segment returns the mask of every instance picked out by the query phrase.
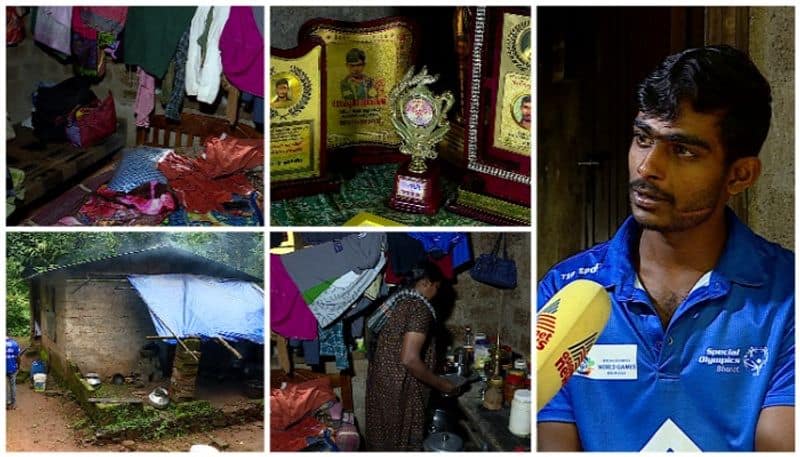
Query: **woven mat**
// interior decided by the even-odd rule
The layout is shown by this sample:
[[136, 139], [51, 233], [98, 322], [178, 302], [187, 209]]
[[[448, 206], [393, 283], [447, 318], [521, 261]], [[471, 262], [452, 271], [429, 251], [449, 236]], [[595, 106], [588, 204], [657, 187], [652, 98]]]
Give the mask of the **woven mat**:
[[[489, 224], [448, 212], [443, 207], [433, 216], [401, 212], [389, 208], [387, 204], [393, 185], [397, 164], [364, 166], [353, 178], [343, 182], [339, 193], [321, 194], [271, 202], [271, 217], [272, 225], [279, 226], [340, 226], [360, 212], [365, 211], [409, 226], [485, 226]], [[442, 178], [444, 201], [456, 193], [457, 183]]]

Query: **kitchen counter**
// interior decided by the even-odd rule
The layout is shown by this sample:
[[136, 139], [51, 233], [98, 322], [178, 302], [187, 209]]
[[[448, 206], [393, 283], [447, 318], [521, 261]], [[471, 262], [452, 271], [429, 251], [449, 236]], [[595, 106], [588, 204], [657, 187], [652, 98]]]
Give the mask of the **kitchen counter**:
[[510, 408], [505, 407], [497, 411], [489, 411], [483, 407], [480, 390], [483, 383], [473, 383], [467, 392], [458, 397], [458, 404], [467, 420], [473, 440], [479, 440], [490, 451], [531, 451], [530, 435], [524, 438], [512, 434], [508, 429]]

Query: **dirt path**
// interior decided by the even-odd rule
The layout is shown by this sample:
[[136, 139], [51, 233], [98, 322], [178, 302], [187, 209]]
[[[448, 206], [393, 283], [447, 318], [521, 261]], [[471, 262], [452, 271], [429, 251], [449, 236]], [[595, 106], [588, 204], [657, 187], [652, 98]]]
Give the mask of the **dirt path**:
[[6, 411], [7, 445], [7, 451], [69, 451], [96, 450], [80, 446], [80, 436], [71, 428], [72, 424], [85, 417], [79, 407], [73, 402], [61, 397], [49, 397], [43, 394], [34, 392], [27, 383], [19, 383], [17, 387], [17, 409]]
[[264, 451], [264, 422], [257, 422], [153, 442], [141, 442], [118, 444], [97, 445], [85, 442], [83, 434], [71, 427], [86, 416], [75, 402], [60, 396], [51, 397], [33, 391], [27, 383], [17, 385], [17, 406], [15, 410], [7, 411], [7, 451], [117, 451], [128, 450], [151, 451], [188, 451], [192, 444], [210, 444], [228, 451]]

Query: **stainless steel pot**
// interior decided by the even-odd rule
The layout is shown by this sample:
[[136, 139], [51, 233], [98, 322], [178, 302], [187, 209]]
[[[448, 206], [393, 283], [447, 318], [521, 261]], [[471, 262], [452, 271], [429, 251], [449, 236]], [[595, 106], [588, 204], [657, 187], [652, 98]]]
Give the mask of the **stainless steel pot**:
[[87, 373], [85, 377], [86, 382], [92, 387], [98, 387], [102, 382], [99, 374], [95, 373]]
[[463, 440], [456, 434], [449, 432], [437, 432], [439, 433], [434, 433], [428, 436], [423, 443], [424, 450], [430, 452], [458, 452], [463, 450]]

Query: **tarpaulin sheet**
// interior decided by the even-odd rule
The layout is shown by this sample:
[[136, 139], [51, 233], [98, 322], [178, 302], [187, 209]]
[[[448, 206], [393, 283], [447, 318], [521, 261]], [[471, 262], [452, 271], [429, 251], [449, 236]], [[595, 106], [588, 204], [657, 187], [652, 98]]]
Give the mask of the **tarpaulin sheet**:
[[169, 275], [132, 275], [127, 278], [140, 295], [148, 308], [155, 328], [159, 336], [173, 336], [173, 330], [178, 337], [198, 336], [208, 338], [220, 337], [235, 341], [245, 340], [264, 345], [264, 291], [253, 283], [242, 281], [228, 281], [203, 276], [179, 274]]

